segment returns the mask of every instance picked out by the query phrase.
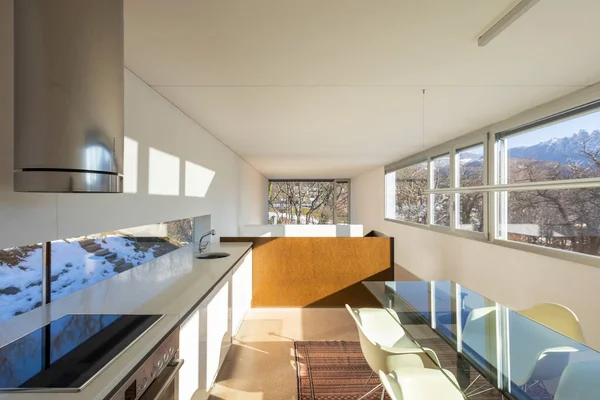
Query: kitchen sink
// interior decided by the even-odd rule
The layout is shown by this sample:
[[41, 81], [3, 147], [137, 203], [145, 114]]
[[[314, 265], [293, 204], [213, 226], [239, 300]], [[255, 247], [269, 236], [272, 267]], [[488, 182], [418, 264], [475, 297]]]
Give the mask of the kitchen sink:
[[215, 259], [224, 258], [230, 256], [230, 254], [229, 253], [221, 252], [209, 252], [207, 253], [203, 253], [199, 255], [196, 256], [197, 259]]

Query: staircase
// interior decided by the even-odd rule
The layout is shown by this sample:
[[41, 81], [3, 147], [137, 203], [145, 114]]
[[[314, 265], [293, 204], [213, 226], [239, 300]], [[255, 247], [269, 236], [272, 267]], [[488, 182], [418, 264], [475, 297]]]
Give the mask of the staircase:
[[103, 249], [100, 244], [96, 243], [95, 239], [87, 239], [79, 241], [79, 243], [83, 249], [97, 257], [102, 257], [108, 262], [114, 266], [114, 270], [117, 274], [133, 268], [133, 264], [124, 262], [126, 261], [122, 258], [117, 258], [117, 254], [111, 252], [107, 249]]

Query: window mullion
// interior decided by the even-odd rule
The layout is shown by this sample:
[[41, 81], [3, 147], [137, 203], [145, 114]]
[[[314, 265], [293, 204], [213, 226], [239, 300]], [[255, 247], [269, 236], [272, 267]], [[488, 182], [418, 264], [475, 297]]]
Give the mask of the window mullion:
[[333, 223], [334, 225], [337, 224], [337, 191], [336, 193], [337, 185], [337, 180], [333, 180]]
[[[449, 196], [450, 225], [451, 231], [455, 231], [457, 226], [457, 214], [456, 216], [457, 209], [457, 205], [456, 192], [452, 192]], [[456, 147], [452, 147], [450, 153], [450, 189], [456, 189], [458, 180], [457, 181], [456, 154]]]
[[[497, 213], [497, 222], [496, 231], [494, 232], [494, 236], [504, 240], [508, 239], [507, 229], [508, 207], [508, 191], [504, 191], [494, 194], [498, 208]], [[498, 147], [497, 153], [498, 161], [496, 165], [498, 169], [496, 179], [496, 183], [501, 184], [508, 184], [508, 158], [507, 139], [504, 138], [497, 141], [496, 144]]]
[[42, 304], [47, 304], [51, 302], [51, 242], [43, 242], [42, 245]]
[[[497, 153], [496, 148], [495, 135], [488, 131], [487, 136], [487, 151], [488, 149], [487, 158], [487, 185], [496, 185], [497, 181], [496, 179], [497, 169]], [[497, 231], [497, 217], [498, 213], [496, 211], [497, 204], [496, 199], [497, 198], [496, 193], [486, 193], [487, 211], [487, 224], [486, 233], [488, 241], [493, 242]]]
[[[490, 150], [490, 143], [489, 139], [490, 135], [489, 132], [485, 134], [484, 147], [484, 168], [483, 175], [484, 185], [488, 186], [494, 182], [489, 179], [491, 166], [493, 166], [492, 153]], [[490, 235], [490, 228], [492, 224], [490, 223], [490, 219], [493, 214], [490, 209], [490, 194], [485, 192], [482, 194], [483, 198], [483, 233], [489, 241]]]
[[[434, 199], [435, 195], [429, 194], [427, 197], [427, 214], [428, 212], [427, 221], [427, 225], [434, 225]], [[434, 172], [434, 168], [432, 168], [432, 158], [428, 156], [427, 161], [427, 168], [428, 172], [427, 177], [427, 188], [433, 188], [434, 182], [433, 176]]]

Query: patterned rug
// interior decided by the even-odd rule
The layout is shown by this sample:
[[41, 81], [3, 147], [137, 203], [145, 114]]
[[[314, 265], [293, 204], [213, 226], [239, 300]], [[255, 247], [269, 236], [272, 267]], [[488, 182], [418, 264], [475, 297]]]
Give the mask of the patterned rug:
[[[298, 400], [356, 400], [368, 392], [380, 383], [377, 375], [373, 374], [362, 354], [359, 342], [331, 341], [297, 341], [294, 345], [297, 369], [298, 393]], [[383, 389], [381, 388], [364, 399], [373, 400], [379, 400]], [[387, 393], [385, 398], [389, 400]]]
[[[363, 357], [359, 342], [335, 341], [299, 341], [294, 343], [297, 372], [298, 400], [356, 400], [379, 384], [379, 377], [375, 374], [371, 375], [372, 371]], [[457, 375], [456, 353], [443, 339], [420, 339], [420, 344], [435, 351], [439, 358], [442, 366]], [[487, 382], [483, 378], [479, 378], [472, 386], [473, 395], [468, 398], [475, 400], [502, 400], [501, 394]], [[534, 385], [519, 397], [534, 400], [552, 400], [553, 396], [545, 390], [544, 385]], [[381, 395], [381, 388], [364, 398], [370, 400], [379, 400]], [[477, 371], [471, 367], [469, 380], [473, 382], [478, 376]]]

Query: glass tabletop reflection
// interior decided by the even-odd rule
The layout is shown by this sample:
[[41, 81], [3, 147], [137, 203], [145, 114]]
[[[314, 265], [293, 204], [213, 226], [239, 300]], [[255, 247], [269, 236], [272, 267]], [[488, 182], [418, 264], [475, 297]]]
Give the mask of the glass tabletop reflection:
[[[600, 353], [582, 343], [583, 338], [574, 333], [579, 325], [566, 324], [562, 331], [570, 337], [530, 318], [527, 310], [512, 310], [452, 281], [392, 281], [384, 282], [364, 281], [364, 285], [387, 311], [395, 314], [409, 336], [422, 347], [427, 347], [432, 334], [450, 346], [456, 356], [456, 383], [452, 377], [448, 377], [466, 398], [478, 398], [496, 388], [506, 397], [514, 399], [554, 399], [558, 400], [575, 399], [599, 399], [596, 381], [600, 375]], [[557, 316], [568, 321], [568, 308], [566, 314]], [[442, 358], [442, 362], [441, 368], [447, 368]], [[452, 373], [442, 369], [447, 376]], [[482, 376], [477, 381], [473, 376]], [[552, 317], [548, 321], [552, 325]]]

